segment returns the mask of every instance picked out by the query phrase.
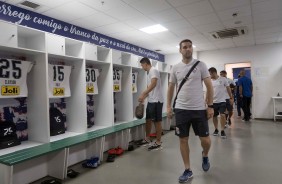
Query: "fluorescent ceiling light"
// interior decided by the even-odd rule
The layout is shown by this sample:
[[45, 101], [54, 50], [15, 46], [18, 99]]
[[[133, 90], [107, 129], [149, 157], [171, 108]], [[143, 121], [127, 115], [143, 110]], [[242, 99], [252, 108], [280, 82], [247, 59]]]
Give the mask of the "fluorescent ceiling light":
[[[196, 48], [196, 46], [194, 45], [191, 46], [194, 48]], [[179, 45], [175, 46], [178, 48], [179, 48]]]
[[155, 25], [139, 29], [140, 30], [149, 34], [151, 34], [160, 32], [167, 31], [168, 29], [159, 24]]

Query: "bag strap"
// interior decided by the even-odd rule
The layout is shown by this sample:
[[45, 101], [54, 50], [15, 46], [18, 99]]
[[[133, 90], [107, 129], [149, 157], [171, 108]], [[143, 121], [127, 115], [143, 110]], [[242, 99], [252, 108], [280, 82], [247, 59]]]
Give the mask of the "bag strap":
[[173, 108], [174, 110], [175, 106], [178, 94], [184, 84], [188, 79], [192, 71], [193, 71], [200, 61], [198, 60], [191, 68], [181, 82], [179, 86], [174, 100], [173, 104]]

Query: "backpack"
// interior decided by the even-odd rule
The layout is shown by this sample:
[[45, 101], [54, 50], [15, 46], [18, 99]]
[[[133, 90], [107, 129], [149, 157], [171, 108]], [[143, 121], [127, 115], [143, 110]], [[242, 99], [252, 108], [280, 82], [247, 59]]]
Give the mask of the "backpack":
[[15, 123], [14, 123], [10, 121], [3, 121], [5, 122], [0, 121], [0, 149], [2, 149], [15, 146], [21, 144], [21, 143], [17, 136], [16, 131], [16, 127]]
[[49, 109], [50, 121], [50, 135], [53, 136], [65, 133], [65, 122], [64, 117], [61, 111], [58, 109], [54, 107], [52, 107]]

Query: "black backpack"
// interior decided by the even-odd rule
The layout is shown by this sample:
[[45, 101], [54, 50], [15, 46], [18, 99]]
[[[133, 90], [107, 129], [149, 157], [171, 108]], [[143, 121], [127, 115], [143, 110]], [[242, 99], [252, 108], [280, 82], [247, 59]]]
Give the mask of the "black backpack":
[[63, 115], [59, 109], [52, 107], [49, 109], [50, 121], [50, 135], [53, 136], [65, 133], [65, 120]]
[[2, 149], [15, 146], [21, 144], [21, 143], [17, 136], [16, 131], [16, 126], [13, 122], [9, 121], [3, 121], [5, 122], [0, 121], [0, 149]]

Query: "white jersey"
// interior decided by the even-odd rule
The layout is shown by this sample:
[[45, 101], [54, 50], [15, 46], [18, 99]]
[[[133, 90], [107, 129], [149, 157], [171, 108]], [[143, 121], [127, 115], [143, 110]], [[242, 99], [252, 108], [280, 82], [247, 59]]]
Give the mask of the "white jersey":
[[158, 70], [152, 67], [151, 68], [148, 73], [147, 76], [147, 85], [149, 86], [151, 84], [151, 80], [154, 78], [157, 78], [157, 84], [153, 90], [149, 93], [148, 98], [148, 102], [152, 103], [155, 102], [159, 102], [163, 103], [163, 96], [162, 92], [161, 79], [160, 74]]
[[32, 62], [19, 60], [15, 59], [8, 59], [0, 58], [0, 77], [1, 91], [0, 98], [12, 98], [23, 97], [27, 97], [28, 95], [27, 82], [26, 84], [27, 78], [27, 74], [31, 69], [33, 65]]
[[[204, 79], [209, 77], [210, 75], [207, 68], [206, 64], [203, 62], [199, 62], [199, 63], [191, 73], [188, 80], [186, 81], [179, 92], [176, 102], [175, 108], [179, 109], [190, 110], [204, 110], [206, 109], [205, 104], [206, 104], [203, 92], [203, 81]], [[169, 82], [176, 84], [179, 86], [184, 77], [186, 76], [188, 72], [197, 61], [196, 59], [192, 59], [188, 64], [182, 62], [182, 61], [172, 67], [170, 74], [170, 77]]]
[[69, 81], [70, 80], [71, 66], [61, 65], [56, 65], [48, 64], [49, 90], [49, 97], [51, 98], [55, 98], [70, 97], [71, 95]]
[[121, 92], [122, 88], [121, 83], [122, 75], [122, 71], [120, 70], [114, 69], [113, 72], [113, 88], [114, 92]]
[[[232, 79], [226, 78], [228, 83], [228, 85], [229, 87], [232, 83], [235, 87], [235, 83]], [[230, 99], [230, 97], [226, 88], [226, 99]]]
[[100, 74], [98, 69], [90, 68], [86, 68], [86, 94], [92, 95], [97, 94], [98, 94], [98, 89], [97, 80], [99, 76], [99, 74]]
[[226, 87], [229, 86], [227, 79], [224, 77], [220, 77], [220, 76], [216, 79], [212, 79], [212, 83], [214, 91], [214, 94], [213, 103], [217, 103], [226, 102]]
[[137, 82], [138, 72], [132, 72], [132, 91], [133, 93], [137, 93]]

